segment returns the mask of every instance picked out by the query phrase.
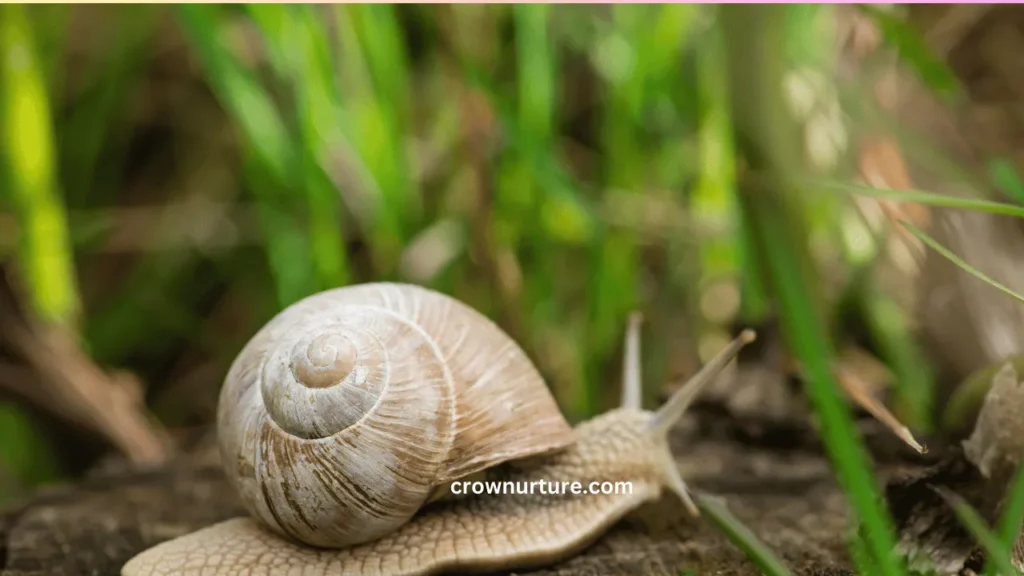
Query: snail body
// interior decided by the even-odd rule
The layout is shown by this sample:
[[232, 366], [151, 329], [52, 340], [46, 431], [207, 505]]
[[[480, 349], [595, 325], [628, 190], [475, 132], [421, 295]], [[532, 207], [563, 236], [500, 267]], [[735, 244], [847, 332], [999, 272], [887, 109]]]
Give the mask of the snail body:
[[[232, 519], [162, 543], [136, 556], [123, 567], [122, 576], [197, 574], [216, 576], [243, 573], [356, 574], [387, 576], [428, 576], [449, 570], [468, 571], [529, 568], [566, 558], [596, 540], [613, 524], [643, 503], [658, 499], [666, 488], [697, 514], [668, 445], [667, 433], [699, 392], [754, 334], [747, 330], [655, 413], [640, 409], [635, 329], [627, 353], [624, 405], [571, 428], [562, 417], [537, 371], [515, 344], [483, 316], [451, 298], [422, 288], [395, 284], [366, 284], [322, 293], [283, 311], [250, 341], [230, 370], [218, 408], [218, 438], [227, 475], [252, 516]], [[306, 407], [331, 402], [318, 396], [323, 387], [296, 386], [286, 379], [297, 374], [311, 382], [367, 383], [344, 396], [360, 410], [337, 407], [325, 416]], [[349, 359], [370, 349], [406, 359], [407, 365], [388, 371], [403, 377], [383, 384], [374, 380], [377, 368], [361, 371]], [[564, 487], [559, 491], [524, 490], [455, 496], [451, 486], [468, 478], [522, 487], [541, 483]], [[375, 342], [352, 339], [352, 347], [322, 327], [371, 326]], [[358, 429], [358, 436], [340, 439], [325, 432], [339, 422]], [[355, 439], [379, 442], [399, 438], [391, 458], [382, 446], [354, 444]], [[587, 494], [591, 487], [606, 483], [628, 483], [629, 489]], [[381, 458], [386, 465], [357, 464], [355, 473], [343, 467], [367, 455]], [[421, 340], [423, 328], [454, 330], [434, 340]], [[284, 394], [264, 410], [253, 399], [262, 394]], [[365, 421], [382, 412], [389, 417], [377, 429]], [[334, 497], [334, 488], [355, 493], [352, 500]], [[433, 387], [418, 401], [410, 394], [426, 386]], [[583, 488], [579, 493], [563, 489], [570, 484]], [[312, 368], [295, 359], [310, 358]], [[308, 419], [293, 427], [292, 418]], [[418, 332], [407, 325], [414, 318]], [[317, 325], [315, 333], [300, 330]]]

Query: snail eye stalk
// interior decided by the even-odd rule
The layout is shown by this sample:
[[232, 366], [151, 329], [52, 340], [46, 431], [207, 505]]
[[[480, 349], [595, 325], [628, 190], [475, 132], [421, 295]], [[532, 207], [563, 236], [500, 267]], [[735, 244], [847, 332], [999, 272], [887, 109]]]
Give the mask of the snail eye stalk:
[[752, 329], [746, 329], [722, 351], [703, 367], [674, 394], [652, 417], [649, 427], [651, 434], [655, 436], [666, 436], [668, 432], [683, 415], [699, 394], [738, 354], [743, 347], [755, 340], [756, 334]]
[[643, 319], [640, 312], [633, 312], [629, 317], [626, 333], [623, 366], [622, 399], [621, 404], [622, 408], [638, 410], [642, 409], [642, 384], [640, 362], [640, 325]]

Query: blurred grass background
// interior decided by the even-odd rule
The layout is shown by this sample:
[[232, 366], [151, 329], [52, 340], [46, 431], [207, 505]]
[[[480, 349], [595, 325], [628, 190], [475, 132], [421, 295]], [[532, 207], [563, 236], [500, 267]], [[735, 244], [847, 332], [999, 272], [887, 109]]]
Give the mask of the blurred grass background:
[[[891, 544], [868, 481], [871, 474], [829, 368], [833, 356], [852, 346], [869, 351], [891, 375], [893, 411], [916, 430], [928, 433], [937, 417], [937, 381], [951, 378], [922, 340], [911, 299], [915, 271], [886, 201], [856, 193], [855, 183], [884, 188], [915, 188], [898, 167], [902, 153], [937, 172], [955, 166], [886, 109], [877, 81], [894, 69], [904, 70], [949, 107], [965, 98], [958, 78], [901, 10], [800, 5], [782, 7], [468, 5], [446, 6], [4, 6], [0, 15], [2, 131], [0, 258], [23, 315], [70, 338], [103, 371], [134, 374], [145, 413], [174, 435], [211, 423], [220, 381], [241, 345], [274, 313], [308, 294], [349, 283], [384, 280], [420, 283], [456, 296], [497, 320], [535, 359], [569, 418], [576, 421], [608, 408], [618, 396], [623, 330], [631, 310], [645, 313], [643, 367], [649, 404], [716, 352], [739, 326], [780, 327], [824, 426], [823, 436], [858, 510], [870, 521], [876, 551]], [[0, 355], [0, 388], [13, 393], [0, 407], [0, 503], [44, 483], [80, 474], [110, 446], [41, 407], [60, 390], [19, 390], [16, 354]], [[1015, 158], [990, 153], [969, 171], [983, 198], [1024, 201]], [[915, 203], [902, 214], [919, 223]], [[860, 48], [875, 33], [874, 49]]]

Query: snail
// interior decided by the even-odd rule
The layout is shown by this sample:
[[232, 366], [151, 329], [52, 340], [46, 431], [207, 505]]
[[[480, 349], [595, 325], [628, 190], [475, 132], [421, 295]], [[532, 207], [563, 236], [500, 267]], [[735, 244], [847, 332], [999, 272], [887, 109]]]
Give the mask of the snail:
[[[306, 298], [281, 311], [247, 343], [228, 371], [217, 408], [217, 439], [227, 477], [249, 513], [164, 542], [136, 555], [123, 566], [122, 575], [351, 574], [406, 576], [533, 567], [564, 559], [582, 550], [633, 509], [660, 497], [664, 489], [678, 496], [692, 515], [699, 514], [667, 443], [668, 432], [707, 383], [755, 336], [747, 329], [654, 413], [640, 408], [637, 324], [632, 320], [627, 332], [622, 406], [572, 427], [563, 417], [544, 380], [521, 348], [484, 315], [448, 295], [412, 284], [372, 283], [332, 289]], [[500, 494], [467, 489], [471, 481], [516, 488]], [[626, 490], [598, 490], [599, 486], [629, 486]]]

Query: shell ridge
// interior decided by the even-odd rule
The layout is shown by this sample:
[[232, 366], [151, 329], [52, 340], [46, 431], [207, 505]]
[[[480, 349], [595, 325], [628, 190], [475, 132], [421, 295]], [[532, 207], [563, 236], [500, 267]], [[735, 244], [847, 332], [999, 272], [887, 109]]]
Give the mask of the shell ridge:
[[[434, 355], [441, 363], [450, 387], [454, 393], [453, 379], [444, 354], [434, 339], [420, 325], [392, 309], [368, 304], [345, 305], [346, 308], [357, 308], [366, 313], [380, 313], [411, 329], [429, 345]], [[374, 363], [388, 368], [393, 360], [392, 353], [378, 336], [368, 331], [353, 327], [347, 326], [345, 328], [376, 341], [379, 345], [376, 350], [383, 357]], [[349, 380], [349, 374], [344, 379], [330, 386], [319, 388], [306, 387], [300, 382], [294, 383], [315, 402], [320, 395], [328, 399], [337, 393], [332, 393], [338, 386], [343, 385]], [[257, 371], [260, 393], [259, 400], [264, 407], [268, 405], [264, 394], [263, 383], [267, 376], [266, 366], [274, 357], [274, 350], [264, 352]], [[349, 424], [350, 427], [357, 425], [370, 415], [376, 412], [384, 395], [382, 390], [370, 407], [358, 418]], [[316, 435], [308, 437], [309, 440], [328, 438], [342, 429], [335, 430], [318, 430]], [[282, 430], [294, 436], [303, 436], [290, 431], [271, 414], [271, 418]], [[385, 380], [382, 385], [386, 387], [389, 383]], [[360, 364], [353, 371], [357, 369], [367, 364]], [[313, 422], [314, 426], [320, 422]]]
[[445, 441], [444, 456], [441, 460], [442, 464], [447, 458], [455, 443], [455, 436], [457, 432], [458, 404], [459, 391], [455, 388], [455, 378], [448, 364], [448, 358], [434, 337], [426, 332], [416, 319], [417, 317], [408, 318], [390, 309], [382, 308], [380, 309], [412, 327], [430, 346], [436, 358], [438, 358], [443, 372], [443, 380], [451, 399], [449, 403], [449, 432], [446, 436]]
[[514, 349], [516, 345], [512, 341], [504, 343], [500, 353], [495, 354], [496, 358], [466, 389], [470, 389], [485, 385], [511, 364], [513, 360], [519, 358], [519, 353], [509, 357], [507, 352]]

